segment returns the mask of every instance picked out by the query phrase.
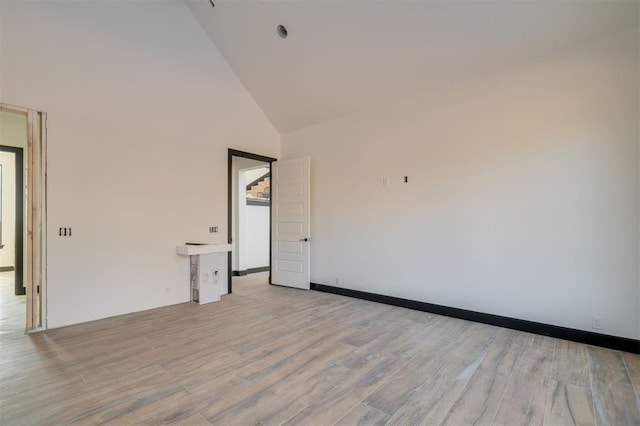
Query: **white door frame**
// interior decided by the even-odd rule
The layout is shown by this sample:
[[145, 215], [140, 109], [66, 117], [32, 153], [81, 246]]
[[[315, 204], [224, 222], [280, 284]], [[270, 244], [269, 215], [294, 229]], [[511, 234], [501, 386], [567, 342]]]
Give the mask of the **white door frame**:
[[27, 119], [27, 142], [25, 160], [25, 165], [27, 170], [25, 198], [25, 219], [26, 236], [25, 240], [26, 252], [24, 262], [26, 297], [26, 331], [31, 332], [46, 329], [47, 307], [47, 287], [46, 283], [47, 271], [47, 197], [47, 128], [46, 124], [47, 114], [41, 111], [0, 103], [0, 111], [24, 115]]

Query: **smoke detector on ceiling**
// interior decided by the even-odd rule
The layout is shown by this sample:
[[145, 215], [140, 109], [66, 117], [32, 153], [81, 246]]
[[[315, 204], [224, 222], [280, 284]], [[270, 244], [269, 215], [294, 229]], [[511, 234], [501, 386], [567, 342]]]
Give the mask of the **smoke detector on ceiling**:
[[288, 35], [288, 31], [286, 27], [285, 26], [280, 24], [280, 25], [277, 26], [277, 33], [282, 39], [286, 39]]

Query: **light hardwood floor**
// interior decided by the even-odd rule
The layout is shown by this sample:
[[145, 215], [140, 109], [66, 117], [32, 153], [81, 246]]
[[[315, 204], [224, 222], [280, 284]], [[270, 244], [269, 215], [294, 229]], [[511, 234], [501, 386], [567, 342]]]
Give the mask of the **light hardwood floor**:
[[21, 332], [0, 334], [0, 425], [112, 423], [118, 425], [175, 423], [185, 425], [232, 424], [298, 424], [321, 425], [388, 424], [392, 425], [543, 424], [640, 425], [640, 356], [329, 294], [268, 286], [265, 274], [256, 274], [235, 282], [234, 293], [211, 305], [183, 304], [24, 336]]
[[0, 334], [19, 332], [24, 332], [26, 324], [26, 296], [16, 296], [14, 285], [14, 271], [7, 271], [5, 272], [0, 272]]

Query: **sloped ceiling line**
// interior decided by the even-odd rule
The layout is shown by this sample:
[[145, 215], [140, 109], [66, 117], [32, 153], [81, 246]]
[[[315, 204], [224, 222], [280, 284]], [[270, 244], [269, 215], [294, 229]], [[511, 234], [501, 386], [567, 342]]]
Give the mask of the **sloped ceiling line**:
[[[207, 0], [186, 0], [190, 10], [275, 127], [282, 134], [332, 119], [418, 92], [427, 92], [465, 79], [562, 49], [568, 46], [638, 26], [638, 1], [497, 1], [493, 2], [451, 1], [216, 1], [213, 9]], [[285, 40], [277, 35], [277, 26], [281, 24], [287, 27], [289, 35]]]

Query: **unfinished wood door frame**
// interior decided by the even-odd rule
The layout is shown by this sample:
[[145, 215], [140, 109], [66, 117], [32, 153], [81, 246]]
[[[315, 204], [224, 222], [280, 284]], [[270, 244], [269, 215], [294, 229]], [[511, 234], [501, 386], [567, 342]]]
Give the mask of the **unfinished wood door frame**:
[[46, 156], [47, 148], [46, 125], [47, 115], [43, 112], [0, 103], [0, 111], [19, 114], [27, 117], [27, 138], [25, 167], [26, 171], [25, 209], [26, 217], [25, 224], [26, 232], [24, 260], [26, 299], [26, 331], [30, 332], [46, 328], [46, 264], [46, 183]]

